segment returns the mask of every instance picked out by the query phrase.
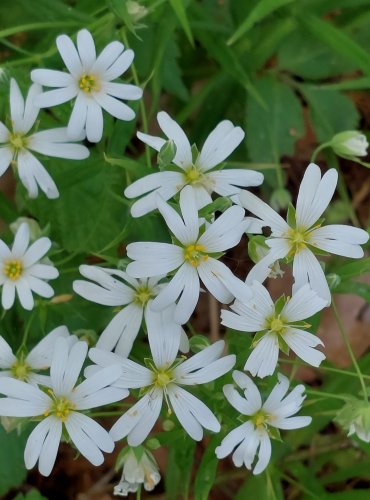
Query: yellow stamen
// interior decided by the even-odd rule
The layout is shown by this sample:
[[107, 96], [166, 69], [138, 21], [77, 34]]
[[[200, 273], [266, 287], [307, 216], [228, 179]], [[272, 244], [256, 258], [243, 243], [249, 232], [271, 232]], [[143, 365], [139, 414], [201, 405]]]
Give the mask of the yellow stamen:
[[150, 299], [154, 296], [153, 292], [148, 286], [144, 285], [142, 287], [138, 287], [136, 290], [134, 301], [137, 304], [141, 306], [145, 306]]
[[10, 144], [12, 145], [15, 150], [20, 150], [27, 147], [27, 141], [26, 137], [25, 137], [20, 134], [12, 133], [14, 134], [10, 134], [9, 139]]
[[190, 184], [192, 184], [196, 183], [200, 180], [202, 176], [202, 172], [195, 167], [193, 165], [186, 170], [184, 174], [186, 182]]
[[21, 260], [17, 259], [13, 259], [5, 261], [3, 269], [3, 273], [9, 278], [14, 281], [18, 280], [22, 273], [23, 269], [23, 264]]
[[85, 74], [83, 75], [82, 75], [79, 81], [79, 85], [80, 89], [84, 91], [85, 93], [90, 94], [93, 92], [101, 90], [100, 89], [100, 85], [96, 76], [90, 74], [90, 75]]
[[252, 421], [256, 427], [264, 426], [267, 423], [268, 417], [264, 412], [260, 410], [255, 414], [252, 417]]
[[44, 416], [48, 416], [49, 414], [53, 414], [63, 422], [65, 422], [69, 416], [71, 412], [76, 408], [75, 404], [63, 396], [55, 396], [54, 392], [49, 389], [48, 391], [51, 395], [53, 399], [53, 402], [50, 408], [44, 412]]
[[161, 369], [163, 370], [159, 370], [154, 374], [154, 378], [153, 382], [155, 386], [162, 388], [166, 387], [173, 379], [171, 371], [169, 370]]
[[31, 367], [21, 358], [22, 359], [17, 359], [10, 369], [12, 376], [17, 379], [22, 381], [26, 381], [28, 380], [28, 376], [31, 370]]
[[271, 321], [269, 329], [277, 333], [282, 333], [283, 330], [285, 326], [283, 321], [278, 317], [276, 318], [275, 318]]
[[184, 248], [184, 256], [185, 260], [195, 267], [199, 266], [199, 265], [201, 261], [205, 261], [208, 259], [208, 255], [205, 253], [206, 249], [204, 245], [191, 244]]

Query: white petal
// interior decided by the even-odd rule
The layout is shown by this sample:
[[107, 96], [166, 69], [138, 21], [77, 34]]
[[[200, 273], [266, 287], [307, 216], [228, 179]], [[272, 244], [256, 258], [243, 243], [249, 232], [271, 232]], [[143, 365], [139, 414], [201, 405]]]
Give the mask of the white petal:
[[175, 372], [177, 380], [181, 377], [194, 371], [204, 367], [211, 363], [220, 357], [225, 347], [225, 342], [222, 340], [220, 340], [203, 349], [185, 361], [178, 365], [174, 372]]
[[229, 355], [215, 361], [195, 372], [187, 374], [178, 379], [176, 373], [176, 378], [181, 384], [186, 385], [193, 385], [207, 383], [220, 377], [231, 370], [235, 364], [236, 360], [235, 355]]
[[13, 156], [13, 151], [8, 147], [1, 147], [0, 150], [0, 176], [2, 176], [11, 163]]
[[4, 338], [0, 335], [0, 368], [3, 369], [11, 368], [14, 363], [15, 363], [17, 359], [14, 355], [11, 348]]
[[266, 401], [263, 406], [263, 410], [272, 414], [275, 413], [276, 409], [280, 407], [281, 403], [289, 388], [289, 379], [285, 376], [279, 373], [278, 374], [278, 383], [275, 385]]
[[322, 298], [327, 301], [329, 305], [331, 301], [331, 295], [324, 272], [321, 267], [317, 259], [311, 251], [307, 247], [296, 254], [293, 261], [293, 274], [295, 281], [293, 288], [293, 294], [295, 290], [308, 282], [313, 290]]
[[141, 98], [143, 94], [143, 90], [139, 87], [135, 85], [109, 82], [105, 82], [102, 89], [103, 92], [119, 99], [130, 100], [137, 100]]
[[184, 169], [192, 165], [192, 158], [191, 147], [188, 139], [186, 135], [182, 129], [167, 113], [162, 111], [158, 113], [157, 118], [159, 125], [164, 133], [168, 138], [173, 140], [176, 146], [176, 154], [172, 162]]
[[318, 367], [325, 358], [325, 354], [313, 348], [319, 345], [323, 345], [320, 339], [308, 332], [293, 328], [289, 328], [287, 332], [285, 333], [283, 338], [290, 348], [304, 361], [313, 366]]
[[78, 90], [74, 84], [67, 87], [62, 88], [44, 92], [36, 97], [34, 101], [35, 105], [42, 108], [52, 107], [66, 102], [72, 99], [77, 96]]
[[287, 240], [280, 238], [276, 238], [265, 241], [270, 246], [270, 250], [251, 270], [247, 276], [246, 281], [247, 284], [251, 284], [255, 281], [263, 282], [269, 275], [271, 271], [270, 266], [276, 262], [276, 261], [285, 257], [289, 254], [290, 246]]
[[70, 37], [66, 35], [59, 35], [56, 40], [56, 44], [60, 54], [65, 64], [69, 71], [75, 78], [79, 78], [83, 72], [83, 69], [79, 55]]
[[[91, 427], [91, 421], [98, 426], [92, 419], [76, 412], [72, 412], [66, 421], [65, 424], [67, 431], [71, 440], [82, 455], [90, 461], [93, 465], [97, 466], [102, 464], [104, 460], [104, 457], [91, 435], [91, 428], [88, 435], [83, 428], [83, 426], [87, 426]], [[88, 425], [84, 419], [89, 419], [89, 423]], [[111, 449], [113, 449], [114, 444], [112, 443]], [[108, 442], [112, 441], [107, 438]], [[96, 433], [96, 428], [93, 429]], [[98, 431], [101, 432], [102, 428]]]
[[53, 70], [47, 69], [36, 69], [31, 71], [31, 77], [32, 81], [38, 84], [48, 87], [67, 87], [74, 84], [75, 80], [69, 73], [62, 71]]
[[262, 174], [253, 170], [235, 169], [226, 169], [209, 172], [207, 175], [214, 183], [213, 190], [222, 196], [229, 196], [240, 193], [242, 187], [258, 186], [262, 184], [264, 178]]
[[25, 465], [27, 469], [32, 469], [36, 464], [38, 460], [46, 437], [50, 430], [51, 423], [54, 417], [48, 417], [40, 422], [33, 430], [30, 435], [27, 441], [25, 448], [24, 455]]
[[165, 274], [181, 266], [184, 261], [183, 249], [175, 245], [165, 243], [149, 242], [138, 242], [127, 245], [127, 254], [130, 259], [136, 260], [127, 266], [127, 273], [137, 278], [143, 278]]
[[33, 84], [30, 88], [27, 95], [25, 105], [23, 121], [22, 130], [23, 133], [28, 133], [33, 126], [36, 120], [39, 113], [39, 109], [34, 103], [36, 96], [42, 93], [42, 89], [41, 85]]
[[29, 353], [26, 358], [26, 362], [34, 369], [45, 369], [49, 367], [51, 363], [56, 340], [57, 338], [62, 337], [66, 338], [69, 336], [69, 332], [66, 326], [61, 326], [54, 329], [39, 342]]
[[[178, 406], [173, 408], [177, 416], [176, 409], [181, 411], [185, 405], [189, 411], [201, 425], [203, 427], [214, 432], [219, 432], [221, 427], [215, 416], [205, 404], [197, 398], [177, 385], [174, 384], [168, 387], [168, 392], [171, 402], [175, 399], [181, 399], [182, 403], [181, 410]], [[184, 422], [184, 417], [182, 423]]]
[[321, 180], [319, 180], [320, 170], [318, 166], [314, 164], [310, 164], [306, 170], [304, 177], [301, 184], [297, 200], [296, 220], [298, 225], [307, 228], [311, 227], [320, 217], [328, 205], [335, 191], [338, 178], [338, 173], [334, 168], [325, 173]]
[[355, 227], [345, 225], [334, 224], [326, 226], [320, 227], [316, 229], [310, 233], [312, 236], [320, 238], [338, 240], [354, 245], [367, 243], [369, 239], [369, 233], [362, 229]]
[[15, 79], [11, 77], [10, 86], [10, 108], [11, 118], [14, 130], [18, 131], [22, 131], [24, 111], [24, 100], [19, 87]]
[[[192, 231], [193, 227], [192, 226], [188, 227], [184, 222], [178, 213], [158, 195], [157, 200], [157, 206], [167, 225], [170, 230], [175, 236], [183, 245], [187, 245], [195, 242], [198, 235], [198, 224], [197, 225], [196, 229]], [[198, 218], [196, 214], [196, 222], [198, 223]]]
[[[40, 153], [49, 156], [61, 158], [79, 160], [86, 159], [89, 155], [89, 151], [86, 147], [79, 144], [72, 144], [67, 142], [66, 128], [59, 128], [61, 129], [46, 130], [35, 134], [29, 137], [29, 149]], [[53, 134], [60, 132], [60, 139], [54, 142], [51, 136], [50, 131]]]
[[49, 238], [45, 237], [41, 237], [32, 244], [28, 249], [24, 255], [23, 260], [25, 267], [30, 267], [38, 261], [47, 253], [51, 246], [51, 242]]
[[236, 384], [242, 389], [244, 389], [244, 395], [247, 401], [249, 406], [249, 410], [250, 414], [256, 413], [262, 406], [262, 401], [260, 393], [257, 387], [254, 383], [249, 376], [244, 373], [234, 369], [233, 374], [233, 378]]
[[148, 338], [154, 363], [159, 368], [171, 366], [175, 359], [178, 353], [180, 341], [180, 329], [177, 324], [169, 323], [164, 323], [162, 315], [151, 311], [149, 307], [146, 311], [146, 315], [148, 334]]
[[231, 272], [224, 264], [212, 258], [208, 258], [208, 260], [201, 262], [197, 269], [200, 277], [202, 281], [211, 294], [219, 301], [222, 303], [229, 303], [234, 297], [227, 287], [225, 283]]
[[8, 280], [4, 283], [2, 291], [2, 305], [5, 310], [9, 309], [13, 306], [15, 298], [15, 284], [9, 280]]
[[248, 224], [244, 222], [245, 211], [240, 206], [233, 206], [228, 209], [214, 222], [210, 225], [199, 239], [198, 243], [204, 245], [208, 252], [221, 252], [233, 247], [239, 243], [242, 236], [246, 229]]
[[[255, 405], [251, 405], [246, 399], [242, 397], [232, 384], [228, 384], [223, 387], [223, 391], [226, 398], [231, 405], [240, 413], [244, 415], [253, 415], [255, 412]], [[259, 409], [260, 407], [256, 408]]]
[[127, 357], [130, 353], [134, 342], [141, 326], [143, 313], [143, 309], [135, 304], [130, 304], [118, 313], [110, 322], [99, 337], [96, 347], [111, 351], [115, 350], [116, 353], [123, 357]]
[[135, 112], [128, 106], [124, 103], [115, 98], [108, 95], [102, 92], [94, 93], [94, 98], [97, 103], [106, 111], [113, 116], [121, 120], [128, 121], [135, 119]]
[[19, 227], [16, 233], [12, 247], [12, 256], [16, 258], [22, 258], [26, 251], [29, 244], [30, 235], [30, 231], [28, 223], [23, 222]]
[[157, 151], [159, 151], [166, 142], [166, 140], [159, 137], [154, 136], [140, 132], [137, 132], [137, 137], [143, 142], [151, 147]]
[[49, 476], [54, 466], [55, 461], [57, 454], [62, 433], [62, 422], [54, 417], [49, 417], [49, 431], [44, 441], [40, 452], [38, 469], [40, 473], [45, 476]]
[[97, 58], [96, 61], [92, 67], [91, 71], [93, 74], [96, 73], [102, 74], [114, 63], [124, 50], [124, 46], [121, 42], [115, 41], [108, 44], [101, 52]]
[[[156, 190], [161, 187], [169, 183], [174, 185], [182, 183], [183, 178], [183, 174], [178, 172], [168, 171], [162, 171], [160, 172], [156, 172], [143, 177], [137, 180], [131, 184], [125, 189], [124, 194], [127, 198], [135, 198], [149, 192]], [[152, 209], [156, 208], [155, 204]], [[161, 196], [165, 201], [167, 200]]]
[[276, 367], [279, 353], [279, 348], [277, 336], [274, 334], [265, 334], [258, 342], [249, 357], [245, 365], [244, 369], [249, 371], [253, 376], [257, 376], [263, 378], [268, 375], [272, 375]]
[[180, 194], [180, 206], [183, 219], [188, 232], [187, 236], [189, 241], [183, 243], [194, 243], [198, 237], [199, 231], [199, 222], [198, 213], [194, 190], [189, 186], [185, 186], [182, 190]]
[[218, 458], [224, 458], [232, 452], [236, 446], [240, 444], [248, 436], [253, 429], [253, 424], [249, 421], [239, 426], [234, 429], [224, 438], [219, 446], [214, 450]]
[[33, 309], [34, 305], [34, 301], [32, 293], [29, 285], [28, 280], [27, 280], [23, 278], [19, 278], [16, 282], [15, 285], [17, 294], [19, 298], [21, 304], [24, 309], [29, 310]]
[[30, 198], [36, 198], [38, 194], [38, 185], [48, 198], [53, 199], [58, 198], [59, 193], [54, 181], [46, 170], [36, 157], [26, 150], [23, 151], [18, 154], [18, 173], [21, 180], [28, 192]]
[[88, 102], [87, 110], [86, 125], [86, 136], [88, 140], [93, 143], [97, 143], [101, 140], [103, 132], [103, 116], [101, 107], [94, 101], [91, 98]]
[[70, 118], [68, 124], [67, 131], [68, 137], [72, 140], [77, 140], [81, 135], [83, 133], [86, 126], [87, 115], [88, 105], [88, 99], [83, 92], [79, 92], [77, 95]]
[[44, 298], [50, 298], [54, 295], [54, 291], [52, 287], [47, 283], [39, 279], [32, 276], [28, 276], [27, 279], [28, 285], [30, 288], [30, 290]]
[[285, 305], [281, 313], [287, 322], [291, 323], [303, 320], [312, 316], [328, 305], [326, 301], [318, 296], [317, 293], [310, 288], [309, 284], [306, 284], [295, 292]]
[[157, 209], [157, 201], [158, 195], [164, 200], [168, 200], [181, 190], [184, 185], [184, 181], [181, 174], [177, 172], [161, 172], [153, 175], [164, 175], [160, 178], [163, 182], [162, 186], [139, 199], [131, 206], [131, 215], [134, 217], [139, 217]]
[[[70, 393], [75, 386], [83, 365], [85, 361], [88, 349], [88, 346], [86, 342], [79, 341], [74, 344], [70, 350], [67, 363], [65, 367], [62, 385], [61, 388], [62, 393]], [[53, 357], [53, 363], [55, 358], [58, 354], [58, 345], [61, 341], [66, 342], [66, 340], [58, 338], [55, 349], [55, 353]]]
[[275, 236], [280, 236], [286, 233], [290, 228], [284, 219], [278, 214], [267, 204], [261, 200], [256, 196], [248, 191], [242, 190], [239, 195], [239, 198], [242, 206], [261, 219], [265, 222], [265, 225], [271, 227], [271, 228]]
[[230, 121], [224, 120], [216, 126], [216, 127], [210, 134], [204, 144], [196, 163], [201, 167], [204, 172], [223, 162], [236, 148], [244, 138], [244, 131], [239, 127], [234, 127]]
[[267, 432], [264, 430], [259, 432], [260, 438], [260, 446], [258, 455], [259, 457], [258, 461], [253, 471], [254, 476], [255, 475], [259, 474], [265, 470], [270, 460], [271, 456], [271, 442]]
[[172, 407], [178, 419], [180, 424], [190, 436], [193, 440], [200, 441], [203, 436], [203, 429], [198, 421], [191, 412], [188, 407], [187, 402], [183, 400], [178, 389], [180, 388], [176, 385], [172, 384], [172, 385], [168, 387], [168, 396]]
[[96, 55], [95, 46], [93, 38], [90, 33], [87, 29], [82, 29], [77, 34], [77, 47], [84, 71], [89, 72], [96, 59]]
[[102, 76], [104, 80], [109, 81], [114, 80], [123, 74], [130, 66], [134, 58], [134, 53], [131, 49], [127, 49], [119, 56], [117, 58], [110, 67], [106, 70]]
[[8, 142], [9, 136], [10, 136], [10, 132], [3, 122], [0, 121], [0, 143], [4, 143]]
[[304, 427], [309, 425], [312, 421], [312, 417], [308, 416], [298, 416], [280, 420], [277, 420], [274, 422], [276, 427], [282, 429], [295, 429]]

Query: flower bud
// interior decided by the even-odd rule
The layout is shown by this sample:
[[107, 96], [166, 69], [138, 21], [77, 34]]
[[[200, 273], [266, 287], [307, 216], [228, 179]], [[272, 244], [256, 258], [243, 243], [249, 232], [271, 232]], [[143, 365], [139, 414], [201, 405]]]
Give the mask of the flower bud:
[[271, 196], [270, 201], [271, 207], [276, 211], [278, 211], [282, 209], [286, 209], [291, 202], [292, 200], [291, 195], [286, 189], [282, 188], [277, 188], [279, 189], [274, 190]]
[[344, 429], [348, 431], [348, 436], [355, 434], [363, 441], [370, 442], [370, 403], [366, 401], [360, 400], [353, 398], [346, 403], [335, 419]]
[[[270, 249], [265, 242], [265, 237], [261, 235], [257, 235], [250, 238], [248, 245], [248, 252], [249, 256], [254, 263], [258, 263], [262, 258], [266, 256]], [[277, 261], [270, 266], [270, 271], [269, 278], [275, 279], [284, 275], [284, 271], [280, 269], [279, 261]]]
[[159, 152], [158, 155], [157, 159], [159, 167], [162, 168], [166, 167], [171, 164], [176, 154], [176, 146], [173, 140], [169, 140], [164, 143]]
[[38, 239], [43, 236], [44, 236], [43, 232], [40, 227], [36, 220], [26, 217], [19, 217], [13, 222], [9, 225], [10, 228], [14, 235], [17, 231], [22, 223], [26, 223], [29, 227], [30, 233], [30, 241], [34, 241]]
[[345, 131], [339, 133], [334, 136], [330, 142], [330, 145], [335, 153], [339, 156], [350, 157], [354, 156], [357, 157], [367, 156], [367, 149], [369, 146], [366, 136], [357, 131]]
[[132, 0], [128, 0], [126, 4], [127, 10], [128, 13], [134, 22], [137, 22], [148, 14], [148, 9], [144, 6], [142, 5], [138, 2]]
[[136, 492], [143, 484], [145, 491], [152, 491], [159, 482], [161, 478], [157, 464], [152, 454], [142, 446], [132, 448], [125, 448], [118, 459], [119, 466], [123, 466], [122, 476], [119, 484], [114, 487], [114, 495], [119, 496], [127, 496], [131, 492]]

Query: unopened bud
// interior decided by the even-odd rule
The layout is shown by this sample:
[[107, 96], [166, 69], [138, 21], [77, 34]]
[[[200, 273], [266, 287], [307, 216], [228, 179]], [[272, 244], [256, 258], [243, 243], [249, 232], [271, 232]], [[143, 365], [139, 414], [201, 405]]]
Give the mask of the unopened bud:
[[353, 398], [347, 402], [335, 419], [344, 429], [348, 431], [348, 436], [356, 434], [361, 441], [370, 442], [370, 403], [368, 402]]
[[272, 208], [277, 211], [284, 209], [285, 210], [291, 202], [292, 200], [291, 194], [284, 188], [280, 188], [273, 191], [273, 192], [270, 199], [270, 203]]
[[353, 156], [358, 157], [366, 156], [369, 144], [365, 135], [357, 131], [345, 131], [339, 133], [334, 136], [330, 142], [330, 145], [335, 153], [339, 156], [349, 157]]
[[157, 159], [159, 167], [162, 168], [166, 167], [171, 164], [173, 160], [175, 157], [177, 149], [175, 144], [173, 140], [169, 140], [164, 143], [159, 152], [158, 155]]

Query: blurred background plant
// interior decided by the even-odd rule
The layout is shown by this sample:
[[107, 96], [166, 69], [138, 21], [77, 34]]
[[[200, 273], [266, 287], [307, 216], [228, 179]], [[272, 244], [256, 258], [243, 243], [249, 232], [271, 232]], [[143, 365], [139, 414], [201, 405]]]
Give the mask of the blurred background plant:
[[[111, 311], [71, 295], [71, 284], [82, 262], [95, 263], [103, 260], [115, 266], [125, 255], [125, 243], [137, 240], [166, 240], [168, 234], [156, 213], [143, 217], [139, 224], [128, 215], [130, 203], [122, 195], [125, 186], [152, 170], [152, 152], [135, 138], [136, 130], [155, 132], [155, 114], [164, 108], [183, 126], [191, 140], [200, 144], [219, 121], [229, 119], [246, 130], [246, 138], [227, 165], [258, 170], [266, 176], [261, 195], [276, 209], [285, 210], [295, 195], [304, 170], [312, 157], [321, 166], [336, 167], [340, 175], [337, 197], [326, 214], [330, 223], [351, 222], [355, 226], [369, 227], [370, 177], [366, 161], [367, 133], [370, 122], [370, 0], [140, 0], [16, 0], [0, 3], [0, 112], [3, 120], [7, 117], [9, 78], [15, 77], [24, 91], [30, 85], [29, 70], [39, 67], [63, 68], [54, 40], [62, 32], [72, 36], [83, 26], [91, 31], [99, 48], [117, 38], [136, 51], [131, 80], [144, 88], [144, 100], [136, 103], [137, 121], [122, 122], [106, 116], [104, 141], [91, 149], [90, 159], [78, 164], [47, 158], [43, 160], [58, 185], [61, 197], [51, 202], [42, 196], [30, 201], [21, 185], [15, 185], [11, 171], [0, 180], [0, 218], [9, 225], [22, 215], [37, 219], [42, 234], [48, 234], [55, 244], [51, 257], [61, 272], [55, 298], [49, 302], [40, 300], [33, 316], [18, 307], [1, 318], [1, 329], [15, 346], [20, 343], [19, 330], [32, 326], [29, 338], [34, 342], [53, 327], [68, 321], [71, 331], [88, 331], [90, 339], [109, 322]], [[358, 426], [368, 425], [368, 418], [358, 417], [358, 403], [349, 404], [342, 392], [357, 395], [360, 387], [340, 342], [334, 316], [327, 315], [320, 324], [328, 359], [319, 370], [300, 370], [298, 361], [284, 358], [285, 367], [313, 386], [304, 412], [315, 417], [311, 426], [287, 435], [284, 443], [275, 443], [273, 463], [265, 474], [255, 477], [245, 470], [236, 470], [226, 461], [219, 465], [213, 451], [221, 439], [216, 435], [197, 447], [167, 420], [152, 449], [166, 478], [150, 495], [157, 498], [218, 498], [295, 499], [299, 498], [368, 499], [370, 483], [370, 444], [346, 435], [351, 425], [351, 407]], [[0, 496], [27, 500], [76, 498], [80, 500], [109, 498], [120, 474], [113, 475], [114, 455], [98, 470], [81, 461], [72, 461], [73, 451], [64, 449], [51, 480], [43, 479], [34, 471], [27, 476], [22, 459], [25, 436], [0, 428]], [[370, 378], [370, 311], [370, 258], [343, 265], [336, 257], [328, 262], [333, 292], [340, 294], [337, 301], [367, 383]], [[203, 300], [193, 325], [192, 350], [206, 344], [210, 325], [213, 341], [220, 334], [212, 322], [215, 306]], [[66, 124], [70, 111], [70, 103], [42, 112], [46, 127]], [[230, 350], [245, 360], [251, 339], [244, 334], [226, 332]], [[232, 270], [244, 278], [248, 267], [246, 251], [238, 249], [229, 256]], [[218, 408], [231, 420], [235, 415], [221, 400]], [[10, 230], [2, 225], [2, 238], [10, 238]], [[156, 448], [172, 443], [168, 453]], [[279, 295], [275, 282], [270, 286]]]

